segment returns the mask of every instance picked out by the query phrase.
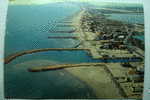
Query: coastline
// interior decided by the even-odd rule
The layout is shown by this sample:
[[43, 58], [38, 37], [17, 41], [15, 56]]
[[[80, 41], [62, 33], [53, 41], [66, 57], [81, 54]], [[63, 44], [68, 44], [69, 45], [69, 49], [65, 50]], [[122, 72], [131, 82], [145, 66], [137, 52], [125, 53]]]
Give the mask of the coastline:
[[[113, 63], [103, 64], [107, 67], [109, 71], [110, 69], [110, 73], [109, 73], [102, 68], [98, 67], [84, 67], [70, 68], [64, 69], [67, 71], [77, 77], [81, 80], [87, 83], [93, 90], [98, 98], [108, 98], [106, 99], [113, 98], [124, 98], [119, 91], [120, 91], [120, 89], [112, 85], [114, 84], [118, 84], [121, 89], [121, 91], [123, 91], [127, 97], [132, 98], [140, 98], [141, 96], [131, 95], [132, 94], [131, 85], [133, 83], [120, 83], [120, 79], [116, 81], [115, 77], [123, 77], [125, 78], [127, 73], [130, 68], [123, 68], [120, 62], [115, 64]], [[78, 17], [73, 20], [78, 31], [76, 31], [80, 34], [77, 34], [79, 38], [80, 43], [81, 41], [79, 48], [88, 48], [90, 49], [90, 53], [93, 59], [94, 58], [96, 58], [98, 59], [103, 57], [96, 51], [99, 49], [99, 46], [97, 45], [93, 45], [91, 41], [93, 41], [96, 37], [98, 35], [91, 32], [82, 32], [84, 31], [80, 28], [82, 27], [80, 23], [82, 23], [82, 21], [81, 21], [86, 11], [87, 10], [82, 10], [84, 11], [80, 12]], [[109, 55], [113, 54], [119, 57], [133, 57], [133, 55], [140, 57], [142, 57], [135, 53], [134, 54], [130, 54], [127, 50], [100, 50], [100, 52], [105, 52]], [[106, 82], [105, 85], [111, 82], [111, 86], [110, 84], [105, 87], [103, 87], [102, 83], [103, 83]], [[132, 62], [133, 65], [136, 66], [142, 63], [142, 62], [137, 63]], [[112, 78], [112, 79], [108, 76], [106, 75], [110, 74], [111, 72]], [[98, 44], [102, 45], [102, 41], [103, 43], [102, 39]], [[115, 80], [116, 82], [117, 83], [113, 83], [111, 79]], [[108, 78], [108, 80], [102, 80], [106, 78]], [[102, 89], [104, 94], [103, 96], [102, 94]], [[105, 92], [106, 89], [107, 95]], [[123, 80], [126, 81], [126, 80], [127, 79]], [[106, 87], [109, 86], [109, 88]], [[128, 88], [125, 87], [128, 86]], [[113, 91], [111, 91], [109, 90], [113, 90]], [[113, 89], [118, 89], [116, 90]], [[109, 94], [108, 91], [110, 92]], [[116, 69], [115, 67], [116, 65]], [[98, 49], [97, 47], [98, 46]], [[102, 78], [99, 78], [100, 77]], [[115, 91], [117, 92], [114, 92]]]
[[[66, 68], [65, 70], [70, 73], [74, 76], [85, 82], [89, 87], [91, 87], [96, 95], [95, 99], [96, 98], [103, 98], [107, 99], [112, 98], [123, 98], [119, 93], [117, 88], [114, 88], [114, 84], [113, 86], [112, 81], [108, 75], [103, 68], [104, 67], [98, 66], [100, 67], [95, 67], [91, 65], [91, 67], [84, 66], [80, 67], [72, 68]], [[78, 16], [73, 18], [73, 26], [74, 24], [76, 28], [78, 33], [77, 35], [79, 38], [80, 44], [79, 48], [85, 48], [89, 45], [87, 43], [86, 45], [85, 35], [81, 28], [81, 20], [84, 14], [85, 14], [85, 10], [82, 11], [77, 15]], [[93, 50], [95, 49], [93, 46]], [[103, 93], [100, 92], [104, 91], [103, 92]], [[100, 80], [97, 79], [99, 78]], [[107, 92], [109, 91], [110, 93]], [[114, 92], [115, 91], [117, 92]]]
[[[123, 91], [126, 91], [127, 96], [130, 97], [136, 98], [136, 96], [129, 96], [132, 95], [132, 88], [126, 89], [126, 85], [127, 87], [131, 87], [132, 82], [127, 82], [127, 75], [129, 71], [127, 71], [131, 68], [127, 68], [123, 67], [123, 63], [119, 62], [120, 63], [113, 63], [107, 62], [107, 64], [99, 65], [95, 67], [92, 64], [87, 66], [90, 66], [88, 67], [85, 65], [84, 64], [81, 68], [79, 63], [79, 66], [75, 68], [69, 68], [71, 67], [64, 69], [64, 70], [76, 77], [81, 81], [84, 81], [90, 87], [91, 87], [96, 95], [95, 99], [96, 98], [124, 98], [124, 97], [120, 92], [120, 90], [123, 89]], [[88, 50], [88, 55], [91, 56], [92, 59], [99, 59], [103, 58], [104, 59], [109, 60], [108, 58], [112, 59], [117, 58], [121, 59], [125, 58], [129, 58], [140, 57], [139, 55], [134, 52], [132, 53], [129, 52], [129, 50], [125, 49], [126, 50], [122, 49], [101, 49], [100, 47], [104, 46], [105, 42], [106, 44], [111, 42], [113, 41], [105, 40], [96, 40], [97, 36], [102, 37], [103, 34], [98, 33], [100, 32], [95, 32], [89, 31], [90, 27], [90, 25], [86, 27], [87, 31], [85, 31], [82, 27], [83, 17], [87, 17], [85, 15], [89, 13], [85, 10], [87, 9], [83, 9], [72, 18], [72, 21], [69, 22], [69, 26], [73, 26], [76, 27], [76, 31], [71, 34], [76, 34], [78, 40], [80, 43], [72, 49], [73, 51], [75, 47], [76, 50], [81, 50], [83, 47], [83, 50]], [[18, 54], [17, 56], [21, 56], [25, 54], [31, 54], [37, 52], [47, 51], [54, 50], [62, 50], [62, 48], [56, 48], [50, 49], [46, 48], [42, 50], [41, 49], [28, 51], [23, 52]], [[140, 61], [140, 63], [128, 62], [128, 63], [132, 64], [137, 67], [138, 65], [138, 68], [141, 63]], [[9, 60], [8, 58], [8, 62], [15, 58], [16, 58], [16, 56], [12, 56]], [[63, 48], [64, 51], [67, 48]], [[57, 66], [61, 67], [63, 66], [59, 65]], [[121, 43], [117, 41], [115, 41], [118, 43]], [[112, 29], [108, 29], [106, 30], [110, 30]], [[85, 23], [87, 21], [86, 19]], [[106, 67], [106, 68], [104, 67], [105, 65]], [[105, 21], [107, 20], [102, 20]], [[121, 82], [126, 82], [124, 83]]]

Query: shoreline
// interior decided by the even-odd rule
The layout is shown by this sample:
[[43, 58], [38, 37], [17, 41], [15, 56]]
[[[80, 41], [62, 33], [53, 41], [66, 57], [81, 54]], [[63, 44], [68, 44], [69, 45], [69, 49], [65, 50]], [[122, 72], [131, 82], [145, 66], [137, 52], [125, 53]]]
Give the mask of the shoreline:
[[[99, 59], [103, 58], [103, 55], [106, 55], [104, 54], [102, 55], [99, 53], [103, 52], [107, 52], [105, 53], [107, 54], [114, 53], [110, 58], [113, 59], [113, 55], [117, 56], [114, 58], [121, 58], [119, 57], [124, 58], [128, 57], [130, 58], [134, 58], [134, 56], [138, 57], [142, 57], [142, 58], [144, 57], [140, 55], [144, 54], [142, 50], [139, 49], [138, 51], [140, 51], [140, 53], [136, 51], [132, 54], [129, 54], [131, 53], [127, 50], [121, 50], [117, 49], [119, 50], [114, 49], [116, 50], [111, 49], [113, 50], [109, 50], [103, 49], [105, 50], [100, 50], [99, 47], [103, 45], [104, 42], [108, 43], [111, 41], [103, 40], [98, 40], [100, 41], [94, 40], [98, 37], [99, 33], [97, 32], [95, 33], [87, 31], [87, 32], [84, 31], [81, 24], [83, 19], [85, 18], [82, 18], [86, 15], [85, 12], [87, 13], [85, 9], [79, 13], [80, 14], [76, 16], [78, 17], [73, 19], [73, 24], [74, 24], [76, 28], [78, 33], [77, 36], [80, 42], [79, 48], [89, 48], [90, 50], [90, 55], [91, 55], [93, 59]], [[104, 20], [108, 20], [113, 21], [117, 23], [123, 24], [123, 22], [107, 19], [107, 17], [104, 17]], [[89, 29], [89, 28], [88, 24], [86, 27]], [[133, 25], [131, 24], [132, 25], [128, 24], [133, 27]], [[122, 54], [122, 56], [119, 55]], [[98, 50], [99, 48], [99, 52]]]
[[[129, 73], [128, 72], [130, 68], [124, 68], [121, 63], [115, 63], [117, 64], [111, 63], [109, 63], [104, 65], [108, 66], [107, 67], [109, 71], [105, 72], [107, 74], [111, 74], [112, 79], [115, 80], [115, 83], [112, 84], [118, 85], [121, 89], [121, 91], [123, 91], [127, 97], [124, 98], [141, 98], [141, 96], [139, 93], [138, 95], [133, 93], [131, 84], [135, 84], [131, 82], [127, 82], [126, 78], [129, 76], [125, 74]], [[102, 78], [99, 80], [96, 79], [101, 76], [103, 76], [98, 72], [97, 71], [101, 69], [99, 68], [91, 68], [89, 67], [85, 69], [84, 67], [80, 68], [78, 66], [75, 70], [75, 68], [69, 68], [64, 70], [66, 70], [83, 81], [84, 81], [95, 91], [97, 98], [108, 98], [111, 96], [102, 97], [101, 93], [99, 92], [102, 92], [101, 87], [97, 84], [101, 84], [101, 81], [100, 81]], [[85, 13], [84, 12], [86, 11], [83, 11], [80, 16], [80, 19], [78, 16], [78, 20], [75, 21], [78, 22], [77, 27], [77, 28], [79, 32], [78, 37], [79, 37], [79, 41], [81, 41], [81, 46], [80, 44], [79, 48], [83, 47], [82, 48], [88, 47], [91, 51], [94, 51], [90, 53], [92, 54], [92, 58], [94, 56], [99, 59], [102, 56], [96, 56], [100, 54], [98, 53], [97, 52], [98, 48], [95, 47], [98, 45], [91, 46], [93, 45], [92, 42], [98, 34], [94, 35], [93, 34], [95, 33], [91, 32], [82, 32], [84, 31], [80, 28], [82, 27], [80, 23], [81, 23]], [[121, 51], [113, 50], [100, 50], [100, 52], [104, 52], [107, 51], [106, 53], [109, 55], [113, 53], [115, 56], [119, 52], [118, 56], [121, 57], [129, 57], [129, 56], [133, 57], [133, 55], [140, 57], [140, 56], [135, 53], [130, 55], [128, 55], [129, 51], [127, 50], [119, 50]], [[133, 64], [135, 66], [139, 67], [138, 65], [144, 62], [142, 61], [138, 62], [132, 62], [129, 64]], [[103, 41], [101, 39], [100, 42], [98, 44], [102, 45]], [[91, 74], [95, 76], [93, 77], [87, 74]], [[110, 90], [105, 90], [108, 92], [108, 91], [111, 93], [109, 94], [114, 93], [109, 91]], [[123, 98], [125, 97], [120, 96], [117, 98]], [[119, 79], [115, 79], [115, 77], [120, 77]], [[105, 41], [104, 42], [108, 43], [111, 41]], [[119, 81], [122, 80], [123, 80], [123, 83]], [[87, 76], [83, 76], [84, 73]], [[116, 98], [118, 97], [116, 96], [112, 95]], [[97, 44], [97, 41], [94, 43]], [[114, 22], [116, 21], [112, 20], [110, 21], [114, 21]], [[120, 22], [118, 21], [117, 21], [115, 22]], [[121, 24], [123, 24], [122, 21]], [[91, 79], [88, 78], [92, 77], [91, 78]], [[128, 87], [128, 88], [126, 87], [127, 85]], [[118, 89], [118, 88], [119, 87], [115, 88]], [[92, 37], [87, 37], [90, 36]], [[86, 70], [87, 72], [84, 71]], [[123, 77], [124, 79], [121, 78]], [[140, 82], [139, 84], [141, 84]], [[106, 93], [108, 94], [110, 93]], [[113, 98], [112, 96], [111, 98]]]
[[[96, 67], [92, 67], [95, 65], [90, 65], [87, 69], [87, 66], [85, 65], [81, 67], [75, 68], [71, 68], [65, 69], [65, 70], [78, 78], [86, 83], [94, 90], [97, 97], [98, 98], [124, 98], [119, 91], [121, 90], [117, 87], [115, 86], [118, 84], [120, 85], [122, 84], [115, 78], [118, 77], [122, 77], [126, 78], [126, 73], [127, 73], [129, 68], [124, 68], [121, 63], [113, 64], [115, 63], [109, 63], [108, 62], [107, 67], [110, 71], [109, 72], [104, 69], [106, 68]], [[90, 54], [88, 55], [92, 56], [93, 59], [97, 59], [104, 58], [102, 53], [105, 52], [105, 54], [110, 55], [112, 55], [110, 54], [117, 55], [119, 57], [125, 56], [123, 57], [129, 57], [128, 52], [129, 54], [128, 50], [116, 50], [118, 49], [111, 50], [103, 49], [105, 50], [100, 49], [100, 46], [103, 46], [103, 43], [108, 43], [112, 41], [105, 41], [100, 40], [100, 41], [94, 39], [100, 34], [96, 32], [94, 35], [94, 32], [84, 31], [82, 28], [82, 20], [84, 19], [85, 13], [88, 14], [84, 8], [77, 16], [75, 16], [72, 20], [72, 24], [75, 26], [77, 30], [76, 29], [77, 34], [76, 35], [80, 38], [78, 38], [80, 42], [79, 46], [75, 49], [79, 49], [79, 51], [82, 47], [84, 49], [88, 48], [88, 51], [90, 48]], [[30, 53], [41, 51], [43, 50], [36, 50], [38, 51], [31, 50], [31, 52], [29, 50], [29, 54]], [[90, 29], [89, 25], [86, 29]], [[24, 52], [23, 54], [27, 54], [28, 52]], [[133, 53], [129, 56], [133, 57]], [[121, 88], [124, 88], [124, 86], [121, 86]], [[46, 51], [49, 50], [45, 48]], [[110, 58], [113, 59], [113, 56]], [[108, 74], [112, 74], [111, 76]], [[118, 82], [117, 83], [116, 85], [116, 83], [114, 82]], [[137, 64], [136, 64], [134, 65], [139, 65]], [[127, 81], [125, 80], [124, 80], [125, 82]], [[108, 58], [107, 56], [106, 58]], [[62, 67], [61, 65], [60, 67]], [[128, 90], [127, 92], [129, 92]], [[127, 96], [129, 96], [128, 94]]]

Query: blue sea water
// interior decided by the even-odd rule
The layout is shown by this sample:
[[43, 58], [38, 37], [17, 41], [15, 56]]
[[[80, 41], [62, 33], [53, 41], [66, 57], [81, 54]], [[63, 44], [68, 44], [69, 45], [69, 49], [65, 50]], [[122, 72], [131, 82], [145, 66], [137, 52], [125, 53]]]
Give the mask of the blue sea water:
[[[78, 41], [70, 39], [66, 40], [50, 39], [46, 39], [49, 37], [47, 36], [55, 35], [57, 36], [58, 34], [51, 33], [48, 31], [54, 29], [59, 28], [56, 30], [72, 30], [72, 28], [67, 28], [67, 29], [64, 27], [60, 28], [55, 26], [58, 24], [57, 22], [65, 20], [65, 18], [71, 15], [80, 10], [80, 8], [74, 5], [70, 6], [72, 7], [67, 7], [66, 4], [57, 4], [51, 5], [53, 4], [47, 4], [49, 5], [29, 6], [9, 6], [7, 22], [7, 28], [5, 42], [5, 55], [9, 55], [13, 53], [18, 52], [23, 50], [27, 50], [39, 48], [53, 48], [70, 47], [78, 43]], [[63, 33], [63, 35], [66, 34], [71, 36], [71, 34], [69, 33]]]
[[[26, 55], [19, 57], [10, 63], [5, 66], [5, 97], [12, 98], [87, 98], [96, 97], [94, 93], [90, 87], [85, 83], [74, 76], [70, 73], [64, 70], [56, 71], [52, 71], [40, 73], [31, 73], [27, 71], [27, 68], [41, 66], [46, 65], [68, 63], [90, 62], [91, 58], [85, 58], [88, 57], [86, 53], [82, 51], [72, 52], [63, 51], [61, 52], [53, 51], [51, 52], [45, 52], [37, 53]], [[48, 31], [53, 30], [58, 30], [65, 31], [72, 30], [72, 27], [68, 28], [64, 27], [57, 27], [58, 21], [64, 21], [74, 14], [80, 11], [80, 7], [76, 5], [72, 5], [68, 6], [64, 3], [60, 4], [56, 4], [40, 5], [34, 6], [36, 5], [22, 6], [17, 5], [15, 6], [9, 6], [7, 21], [7, 26], [5, 42], [5, 56], [7, 56], [20, 51], [41, 48], [70, 48], [75, 46], [80, 42], [72, 39], [48, 39], [48, 36], [73, 36], [79, 33], [52, 33]]]
[[120, 21], [132, 24], [144, 24], [144, 14], [143, 13], [139, 13], [127, 14], [118, 14], [112, 13], [114, 14], [108, 14], [111, 15], [107, 18]]
[[[60, 51], [62, 52], [54, 51], [50, 51], [48, 52], [43, 52], [25, 55], [17, 58], [13, 61], [5, 66], [5, 96], [15, 98], [96, 98], [95, 94], [91, 88], [82, 81], [65, 70], [50, 71], [37, 73], [31, 73], [27, 71], [27, 68], [57, 64], [70, 63], [96, 62], [102, 62], [102, 60], [94, 60], [88, 56], [86, 52], [82, 51], [72, 51], [74, 52], [66, 51]], [[48, 31], [53, 30], [59, 30], [66, 31], [74, 29], [73, 27], [65, 28], [67, 27], [57, 27], [58, 22], [62, 21], [69, 20], [69, 17], [80, 11], [80, 7], [76, 5], [68, 4], [64, 3], [56, 4], [38, 5], [30, 5], [26, 6], [12, 5], [9, 6], [7, 21], [7, 26], [5, 42], [5, 56], [7, 56], [20, 51], [35, 49], [42, 48], [70, 48], [75, 46], [80, 42], [72, 39], [48, 39], [48, 36], [74, 36], [79, 33], [52, 33]], [[116, 62], [119, 60], [115, 60]]]

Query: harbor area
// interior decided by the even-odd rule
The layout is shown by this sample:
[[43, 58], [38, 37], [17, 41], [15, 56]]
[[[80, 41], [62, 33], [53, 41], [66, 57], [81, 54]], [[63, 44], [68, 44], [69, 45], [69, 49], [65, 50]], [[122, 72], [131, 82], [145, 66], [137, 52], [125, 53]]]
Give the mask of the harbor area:
[[[39, 12], [45, 14], [44, 16], [40, 14], [43, 18], [42, 22], [34, 23], [32, 16], [28, 16], [31, 17], [30, 21], [33, 21], [30, 27], [29, 23], [25, 22], [26, 28], [30, 28], [23, 32], [19, 34], [17, 33], [23, 30], [14, 31], [11, 33], [16, 32], [16, 36], [20, 36], [23, 42], [18, 43], [18, 39], [13, 43], [14, 37], [8, 32], [7, 36], [10, 40], [9, 44], [14, 43], [11, 45], [7, 46], [7, 52], [4, 61], [6, 73], [6, 81], [5, 81], [8, 86], [5, 90], [9, 91], [6, 96], [8, 99], [12, 97], [24, 97], [25, 94], [28, 98], [32, 97], [33, 99], [50, 98], [54, 98], [58, 99], [62, 98], [67, 99], [78, 98], [89, 99], [141, 99], [143, 94], [144, 72], [144, 53], [145, 49], [144, 44], [144, 24], [133, 23], [129, 23], [122, 21], [111, 19], [109, 14], [129, 14], [142, 13], [142, 12], [114, 9], [96, 8], [96, 6], [80, 6], [76, 11], [71, 11], [72, 3], [68, 11], [65, 3], [62, 7], [58, 4], [56, 7], [59, 13], [66, 12], [66, 15], [61, 14], [61, 16], [47, 5]], [[31, 7], [27, 7], [28, 11], [32, 11]], [[60, 8], [66, 8], [62, 12], [60, 9]], [[33, 36], [31, 35], [29, 30], [32, 30]], [[25, 33], [30, 33], [25, 37], [24, 38]], [[45, 8], [50, 10], [44, 12]], [[15, 92], [21, 95], [14, 95]], [[24, 18], [24, 16], [20, 14], [21, 18]], [[51, 11], [52, 9], [50, 15], [46, 15]], [[55, 16], [57, 16], [56, 20], [54, 22]], [[27, 41], [28, 44], [25, 44], [24, 41]], [[35, 20], [40, 21], [40, 19], [38, 18]], [[18, 88], [15, 87], [17, 82]], [[54, 18], [50, 18], [52, 14]], [[37, 8], [34, 8], [34, 9], [36, 12]], [[11, 30], [16, 28], [10, 28]], [[30, 90], [31, 87], [34, 90]], [[9, 49], [12, 47], [11, 51]], [[23, 22], [19, 23], [22, 24]], [[9, 83], [14, 82], [11, 84]]]

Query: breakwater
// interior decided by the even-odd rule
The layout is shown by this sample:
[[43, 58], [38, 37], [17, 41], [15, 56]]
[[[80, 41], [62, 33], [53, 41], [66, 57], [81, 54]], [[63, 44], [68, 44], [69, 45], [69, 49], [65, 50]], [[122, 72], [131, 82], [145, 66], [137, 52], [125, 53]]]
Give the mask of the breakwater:
[[38, 67], [33, 68], [29, 68], [28, 71], [31, 72], [37, 72], [50, 71], [62, 69], [68, 68], [81, 67], [100, 67], [104, 68], [104, 69], [111, 79], [115, 87], [119, 89], [118, 90], [119, 94], [123, 95], [121, 96], [127, 98], [128, 97], [126, 93], [122, 87], [117, 81], [114, 77], [114, 76], [108, 67], [110, 67], [105, 64], [107, 63], [81, 63], [79, 64], [67, 64], [53, 65], [40, 67], [36, 68]]
[[37, 72], [44, 71], [55, 70], [67, 68], [77, 67], [81, 67], [86, 66], [86, 67], [95, 66], [103, 66], [103, 63], [83, 63], [79, 64], [67, 64], [53, 65], [48, 66], [44, 67], [46, 66], [42, 67], [34, 68], [29, 68], [28, 71], [31, 72]]
[[57, 27], [74, 27], [74, 25], [68, 24], [65, 24], [61, 25], [57, 25]]
[[57, 22], [60, 23], [72, 23], [72, 21], [59, 21], [61, 22]]
[[72, 33], [76, 32], [76, 30], [64, 31], [57, 31], [49, 30], [49, 33]]
[[4, 63], [7, 64], [18, 57], [21, 56], [28, 54], [30, 54], [38, 52], [52, 51], [71, 51], [84, 50], [89, 51], [89, 49], [85, 48], [45, 48], [41, 49], [38, 49], [30, 50], [19, 52], [18, 52], [7, 57], [5, 59]]
[[[24, 51], [15, 53], [5, 58], [4, 63], [7, 64], [9, 63], [18, 57], [28, 54], [36, 53], [39, 52], [54, 51], [83, 51], [81, 50], [86, 51], [87, 51], [88, 55], [91, 56], [92, 54], [91, 49], [87, 48], [45, 48], [41, 49], [37, 49]], [[100, 60], [100, 61], [105, 63], [114, 62], [112, 63], [125, 62], [138, 62], [143, 60], [139, 57], [112, 57], [114, 58], [108, 57], [102, 57], [98, 59]], [[92, 58], [94, 59], [93, 56]]]
[[48, 39], [77, 39], [79, 37], [74, 37], [72, 36], [73, 37], [66, 36], [68, 37], [50, 37], [49, 35]]

